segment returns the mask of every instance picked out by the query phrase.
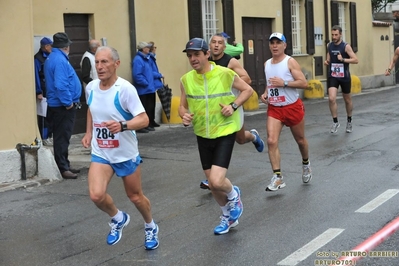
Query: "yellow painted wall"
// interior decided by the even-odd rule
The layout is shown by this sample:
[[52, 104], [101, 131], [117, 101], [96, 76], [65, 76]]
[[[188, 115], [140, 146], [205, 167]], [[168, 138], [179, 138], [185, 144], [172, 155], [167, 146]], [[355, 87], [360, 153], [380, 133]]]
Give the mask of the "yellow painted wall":
[[[394, 51], [393, 38], [394, 39], [392, 26], [388, 27], [373, 27], [373, 33], [372, 37], [373, 51], [377, 51], [373, 53], [373, 60], [372, 62], [374, 67], [373, 71], [375, 75], [383, 75], [388, 67], [392, 59]], [[384, 36], [384, 41], [381, 41], [381, 36]], [[388, 36], [389, 40], [385, 40], [385, 36]], [[366, 61], [369, 62], [370, 60]]]
[[0, 0], [0, 33], [2, 62], [0, 65], [0, 117], [1, 124], [0, 137], [0, 150], [7, 150], [14, 149], [17, 143], [31, 144], [38, 133], [36, 118], [36, 108], [34, 84], [33, 49], [32, 8], [32, 4], [31, 0]]
[[[107, 44], [118, 50], [121, 60], [121, 65], [118, 71], [118, 75], [126, 79], [131, 81], [131, 69], [130, 65], [131, 61], [129, 28], [128, 5], [128, 0], [122, 0], [113, 1], [103, 0], [63, 0], [51, 1], [50, 5], [48, 0], [32, 0], [33, 4], [33, 29], [35, 35], [44, 35], [51, 36], [55, 33], [64, 31], [63, 13], [89, 14], [93, 14], [93, 20], [90, 21], [91, 37], [96, 39], [107, 38]], [[73, 50], [73, 43], [70, 48]]]

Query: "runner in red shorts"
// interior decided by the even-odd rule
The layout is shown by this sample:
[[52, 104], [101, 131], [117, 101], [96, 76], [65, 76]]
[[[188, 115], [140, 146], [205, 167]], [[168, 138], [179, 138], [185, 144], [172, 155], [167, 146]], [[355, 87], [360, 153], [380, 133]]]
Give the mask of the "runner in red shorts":
[[293, 136], [299, 147], [302, 158], [303, 171], [302, 176], [302, 182], [307, 183], [311, 180], [312, 176], [309, 159], [308, 144], [304, 131], [304, 107], [296, 89], [305, 89], [308, 85], [305, 77], [297, 61], [293, 58], [285, 54], [286, 42], [285, 36], [281, 33], [272, 33], [269, 38], [269, 46], [273, 57], [265, 62], [265, 72], [267, 84], [264, 94], [260, 97], [263, 103], [268, 104], [267, 119], [267, 141], [269, 157], [273, 171], [273, 176], [270, 184], [266, 187], [266, 191], [275, 191], [286, 186], [282, 176], [280, 164], [281, 159], [278, 144], [281, 131], [284, 125], [290, 128]]

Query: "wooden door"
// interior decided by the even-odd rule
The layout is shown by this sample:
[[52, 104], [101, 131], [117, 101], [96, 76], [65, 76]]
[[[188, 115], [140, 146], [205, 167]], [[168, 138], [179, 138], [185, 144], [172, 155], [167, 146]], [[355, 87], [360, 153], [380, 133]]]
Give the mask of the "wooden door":
[[256, 91], [259, 97], [264, 92], [266, 84], [265, 76], [264, 71], [264, 64], [267, 59], [271, 58], [271, 53], [269, 49], [269, 45], [268, 38], [272, 32], [272, 19], [262, 18], [253, 18], [243, 17], [242, 20], [244, 53], [244, 67], [248, 73], [252, 80], [252, 88]]
[[[87, 14], [64, 14], [64, 28], [66, 33], [73, 43], [71, 44], [70, 48], [69, 59], [70, 63], [73, 67], [78, 75], [79, 79], [81, 79], [81, 71], [80, 62], [83, 55], [88, 48], [89, 34], [89, 23], [88, 25], [89, 18]], [[82, 85], [82, 94], [80, 100], [82, 104], [82, 109], [77, 110], [74, 129], [73, 134], [83, 133], [86, 132], [86, 127], [87, 107], [84, 90]]]

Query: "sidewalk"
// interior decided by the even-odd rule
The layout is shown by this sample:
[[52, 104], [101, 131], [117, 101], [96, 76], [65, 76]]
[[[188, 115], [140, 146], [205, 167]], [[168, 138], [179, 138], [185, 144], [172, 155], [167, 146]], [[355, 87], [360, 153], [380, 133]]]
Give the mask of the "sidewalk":
[[[73, 134], [70, 141], [69, 152], [69, 159], [73, 168], [82, 169], [88, 168], [91, 160], [90, 153], [90, 149], [87, 149], [82, 146], [81, 141], [85, 133]], [[47, 179], [39, 178], [36, 176], [26, 180], [19, 180], [11, 182], [0, 183], [0, 193], [3, 192], [13, 190], [23, 189], [45, 185], [50, 183], [61, 182], [64, 180], [62, 179]], [[160, 128], [157, 128], [155, 132], [151, 132], [143, 135], [151, 135], [156, 134], [157, 130], [158, 132], [168, 128], [179, 127], [183, 125], [170, 124], [172, 125], [165, 124], [161, 124]], [[48, 149], [53, 153], [53, 146], [43, 146], [39, 149]], [[139, 137], [144, 134], [138, 134]]]

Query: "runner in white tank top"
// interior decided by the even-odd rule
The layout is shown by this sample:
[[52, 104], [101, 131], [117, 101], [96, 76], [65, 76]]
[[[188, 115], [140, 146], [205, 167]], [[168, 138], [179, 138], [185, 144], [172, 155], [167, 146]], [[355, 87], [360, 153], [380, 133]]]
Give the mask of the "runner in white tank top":
[[304, 183], [308, 183], [312, 177], [309, 159], [308, 143], [305, 137], [304, 107], [302, 102], [298, 95], [297, 89], [305, 89], [309, 86], [298, 62], [293, 58], [285, 54], [286, 45], [286, 37], [281, 33], [272, 33], [269, 38], [269, 47], [273, 57], [265, 62], [265, 74], [267, 82], [264, 94], [262, 94], [261, 99], [263, 103], [268, 104], [267, 117], [267, 124], [268, 150], [269, 158], [273, 172], [273, 176], [270, 184], [266, 187], [266, 191], [276, 191], [282, 188], [286, 185], [283, 179], [280, 163], [281, 163], [281, 155], [278, 145], [281, 132], [284, 125], [290, 127], [293, 136], [298, 145], [302, 158], [303, 169], [302, 180]]
[[292, 58], [286, 54], [284, 59], [280, 62], [276, 64], [272, 64], [272, 59], [266, 60], [265, 73], [267, 84], [269, 103], [275, 106], [283, 106], [295, 103], [298, 99], [299, 95], [296, 88], [289, 87], [283, 86], [285, 87], [276, 87], [269, 83], [270, 78], [275, 77], [281, 77], [285, 81], [289, 82], [294, 80], [294, 79], [288, 67], [288, 60]]

